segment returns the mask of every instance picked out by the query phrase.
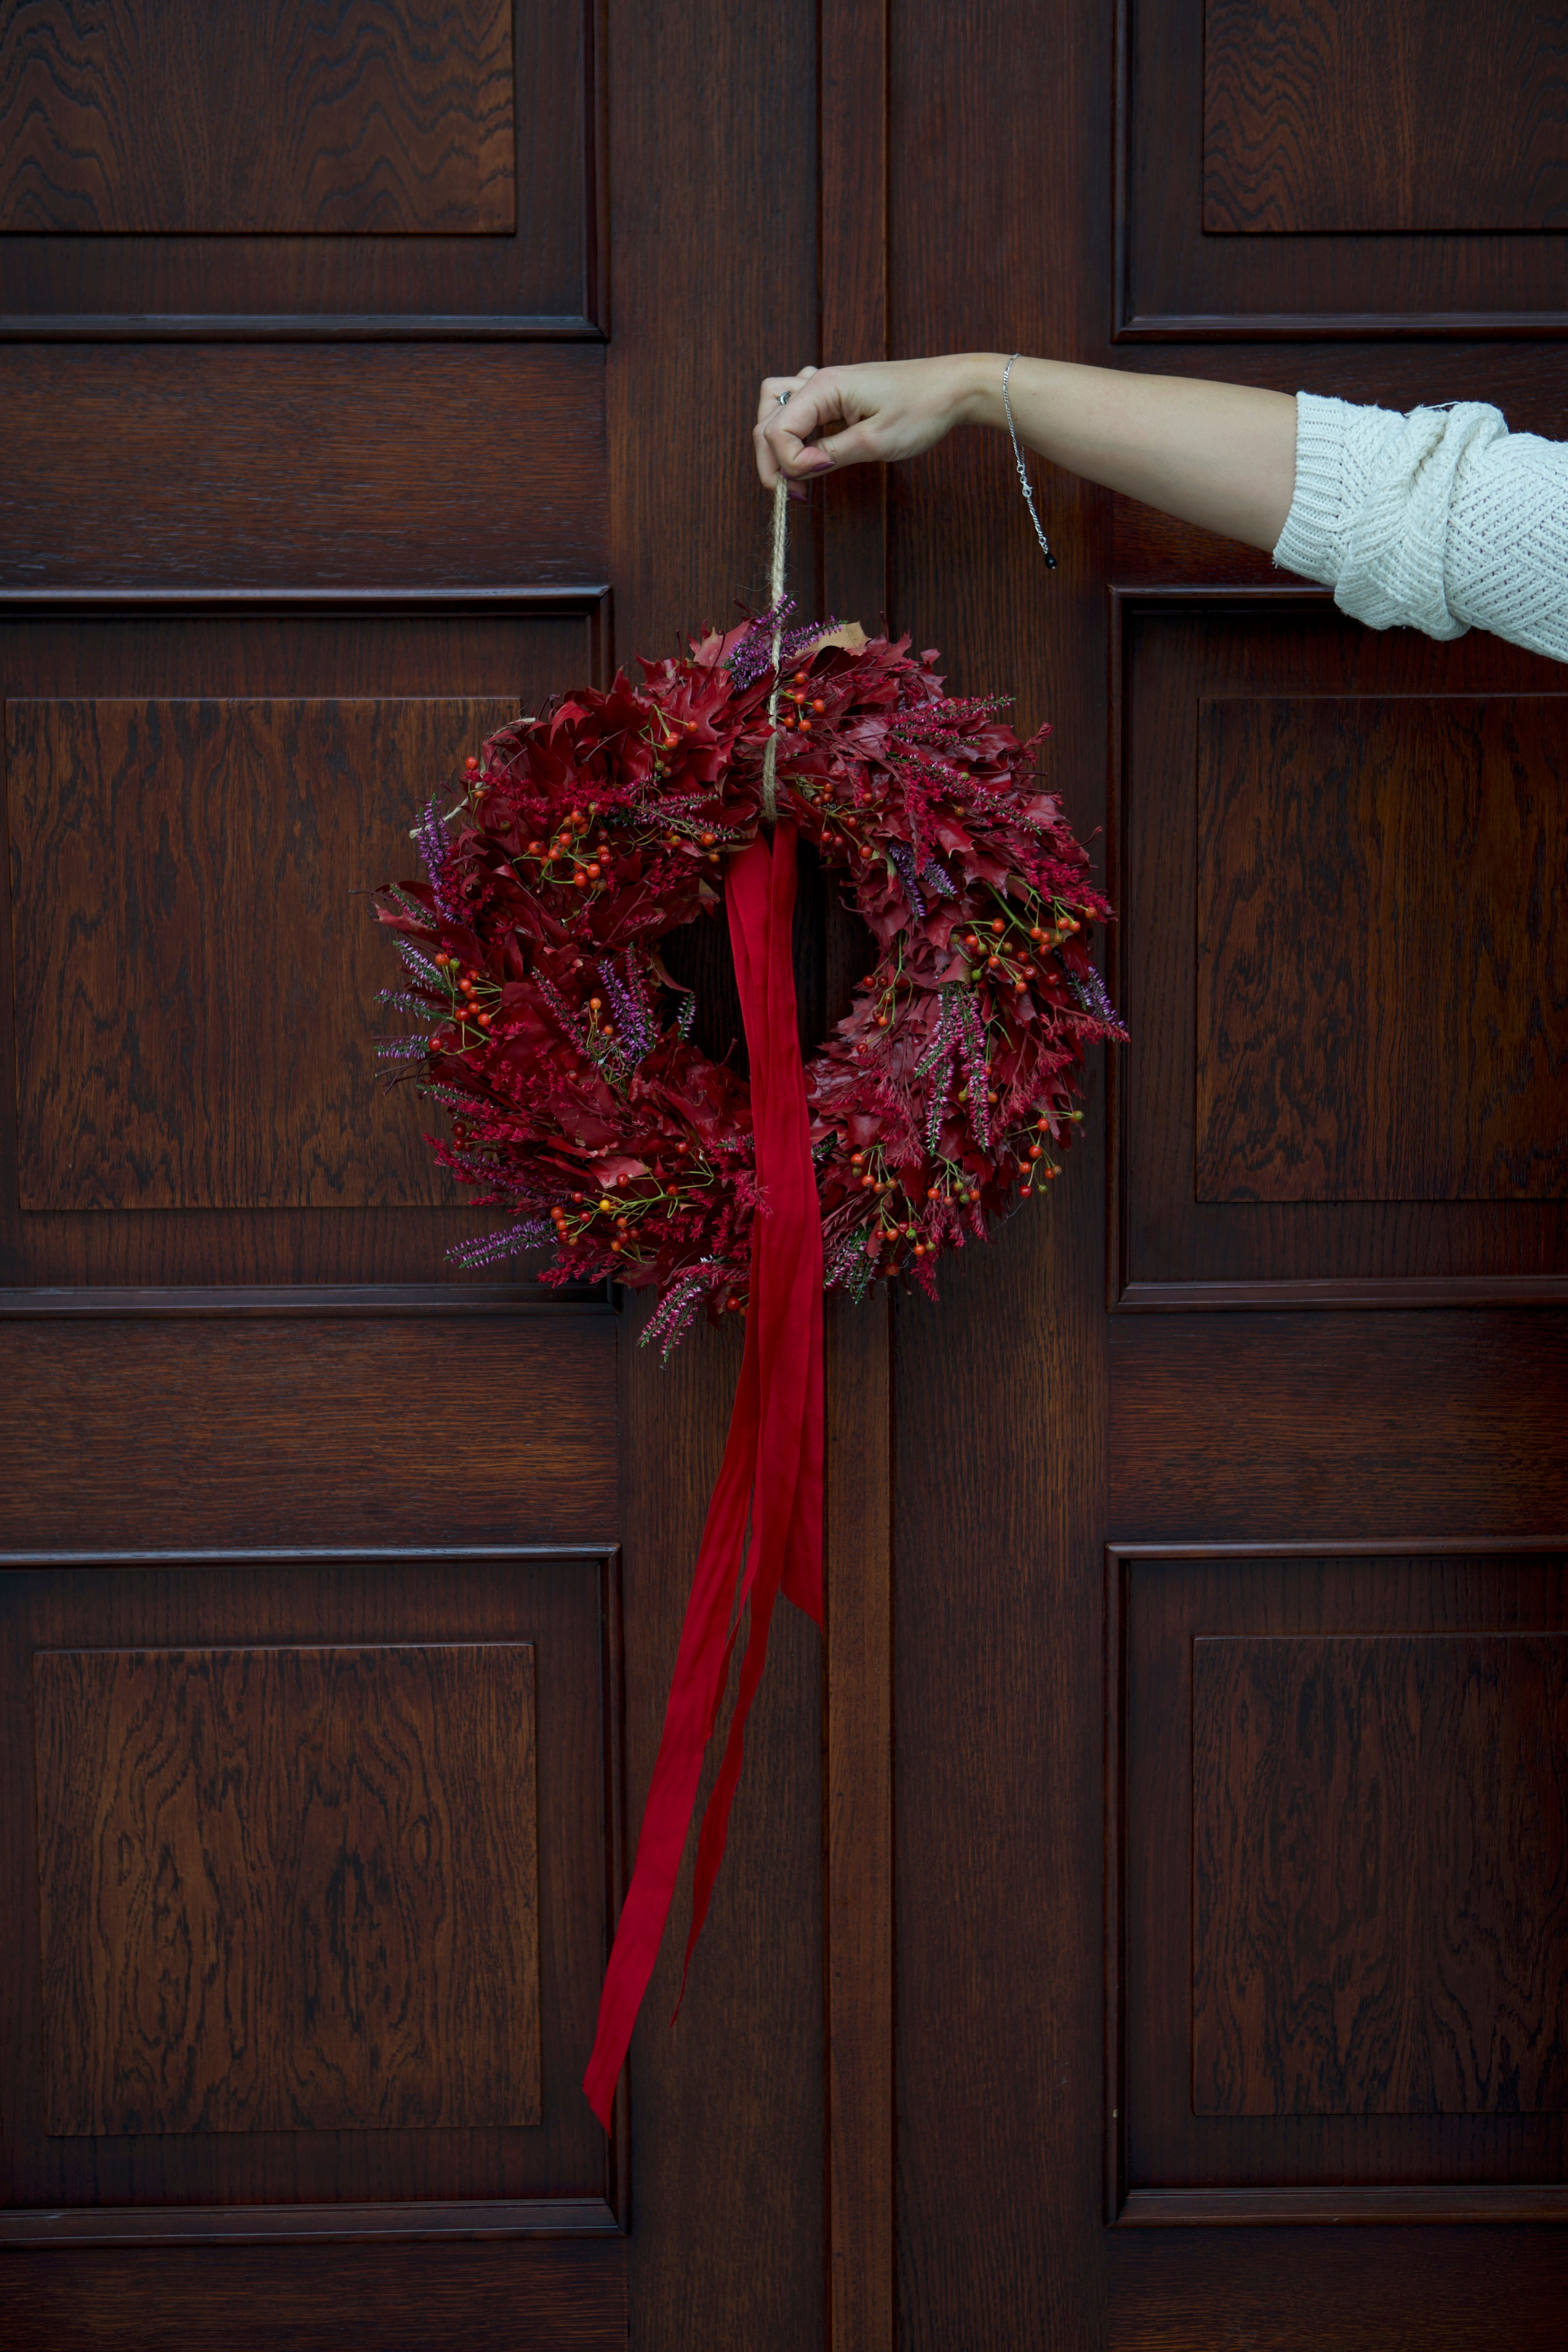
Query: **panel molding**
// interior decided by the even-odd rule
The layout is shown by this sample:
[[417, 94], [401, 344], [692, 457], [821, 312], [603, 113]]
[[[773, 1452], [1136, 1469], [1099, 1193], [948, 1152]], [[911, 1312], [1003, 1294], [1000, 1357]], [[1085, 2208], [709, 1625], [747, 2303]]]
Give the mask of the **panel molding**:
[[[402, 310], [377, 315], [356, 311], [311, 312], [297, 310], [143, 312], [128, 309], [56, 314], [0, 311], [0, 344], [21, 342], [363, 342], [426, 341], [578, 341], [605, 343], [609, 340], [609, 254], [607, 42], [607, 0], [577, 0], [581, 29], [581, 114], [583, 173], [579, 199], [582, 242], [584, 308], [581, 312], [539, 313], [506, 310], [434, 313]], [[518, 247], [526, 232], [521, 226], [508, 237], [491, 237], [485, 242]], [[427, 236], [422, 241], [437, 247], [450, 240]], [[254, 241], [273, 242], [257, 232]]]
[[0, 2251], [46, 2248], [213, 2244], [247, 2244], [535, 2237], [621, 2237], [626, 2232], [614, 2205], [602, 2197], [489, 2201], [285, 2206], [247, 2205], [169, 2208], [119, 2208], [0, 2211]]
[[1112, 1313], [1167, 1313], [1293, 1309], [1358, 1310], [1478, 1307], [1568, 1304], [1568, 1276], [1473, 1276], [1281, 1281], [1267, 1284], [1244, 1282], [1173, 1283], [1124, 1282], [1108, 1302]]
[[[321, 2202], [13, 2207], [0, 2210], [0, 2251], [47, 2248], [536, 2237], [625, 2237], [629, 2228], [629, 2097], [623, 2074], [607, 2137], [593, 2133], [604, 2158], [601, 2182], [592, 2193], [467, 2200], [401, 2198], [382, 2201]], [[626, 1702], [622, 1559], [619, 1541], [605, 1539], [554, 1543], [466, 1543], [123, 1549], [116, 1553], [65, 1549], [0, 1552], [0, 1578], [9, 1571], [167, 1569], [227, 1572], [275, 1566], [419, 1568], [426, 1564], [581, 1567], [594, 1573], [599, 1631], [601, 1843], [604, 1873], [602, 1968], [607, 1957], [627, 1877], [624, 1743]], [[332, 1648], [312, 1637], [305, 1646]]]
[[1528, 341], [1568, 340], [1568, 309], [1485, 311], [1428, 310], [1404, 313], [1373, 310], [1188, 312], [1137, 308], [1134, 288], [1131, 158], [1135, 130], [1131, 100], [1131, 16], [1135, 0], [1116, 0], [1112, 100], [1111, 304], [1110, 340], [1116, 344], [1254, 341], [1324, 342]]
[[1132, 2190], [1110, 2221], [1113, 2228], [1383, 2225], [1394, 2224], [1563, 2224], [1568, 2221], [1568, 2185], [1547, 2183], [1506, 2188], [1469, 2187], [1219, 2189]]
[[609, 1282], [595, 1288], [550, 1290], [540, 1285], [367, 1285], [279, 1286], [0, 1288], [0, 1320], [72, 1319], [115, 1320], [200, 1317], [242, 1319], [320, 1317], [394, 1319], [426, 1317], [598, 1316], [617, 1312]]
[[1126, 1926], [1125, 1697], [1129, 1574], [1137, 1566], [1195, 1561], [1561, 1557], [1568, 1549], [1568, 1533], [1531, 1535], [1403, 1536], [1347, 1541], [1307, 1538], [1266, 1541], [1110, 1542], [1104, 1549], [1104, 2221], [1112, 2229], [1426, 2223], [1520, 2224], [1568, 2221], [1568, 2184], [1534, 2183], [1195, 2186], [1130, 2189], [1127, 2179]]
[[[1552, 1272], [1510, 1275], [1466, 1274], [1153, 1282], [1131, 1278], [1130, 1151], [1131, 1058], [1123, 1053], [1110, 1059], [1107, 1091], [1107, 1308], [1111, 1315], [1289, 1309], [1358, 1311], [1560, 1305], [1568, 1300], [1568, 1275]], [[1122, 580], [1109, 584], [1107, 856], [1108, 895], [1123, 918], [1108, 932], [1106, 977], [1113, 1003], [1129, 1007], [1129, 845], [1133, 836], [1130, 770], [1128, 634], [1134, 621], [1151, 615], [1304, 616], [1335, 612], [1331, 590], [1300, 583]], [[1458, 695], [1484, 694], [1485, 688], [1456, 686]]]

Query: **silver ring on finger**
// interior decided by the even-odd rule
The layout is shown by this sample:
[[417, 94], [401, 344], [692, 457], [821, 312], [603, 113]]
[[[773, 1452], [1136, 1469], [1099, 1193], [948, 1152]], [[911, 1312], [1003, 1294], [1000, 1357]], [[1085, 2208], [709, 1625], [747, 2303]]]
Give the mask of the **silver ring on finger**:
[[791, 396], [790, 391], [786, 390], [778, 396], [778, 405], [782, 406], [786, 404]]

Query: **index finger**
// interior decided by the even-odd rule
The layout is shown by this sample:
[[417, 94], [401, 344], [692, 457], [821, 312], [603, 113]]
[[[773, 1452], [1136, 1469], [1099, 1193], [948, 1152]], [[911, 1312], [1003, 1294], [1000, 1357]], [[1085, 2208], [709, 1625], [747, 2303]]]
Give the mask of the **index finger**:
[[827, 371], [807, 370], [798, 379], [764, 378], [753, 436], [759, 472], [764, 486], [772, 488], [780, 472], [794, 479], [819, 471], [805, 446], [828, 420], [839, 417], [839, 404]]

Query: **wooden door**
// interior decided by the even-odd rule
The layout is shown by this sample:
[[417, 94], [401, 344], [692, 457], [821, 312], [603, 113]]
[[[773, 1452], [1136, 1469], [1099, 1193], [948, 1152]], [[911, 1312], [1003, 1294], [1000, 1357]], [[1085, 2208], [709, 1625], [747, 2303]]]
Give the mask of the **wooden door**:
[[0, 10], [5, 517], [0, 633], [9, 871], [3, 1202], [5, 1991], [0, 1998], [0, 2336], [7, 2345], [505, 2341], [625, 2341], [626, 2118], [608, 2145], [578, 2093], [622, 1860], [617, 1322], [608, 1298], [455, 1278], [445, 1250], [471, 1223], [434, 1179], [413, 1097], [378, 1089], [375, 991], [391, 978], [363, 892], [407, 866], [409, 815], [494, 723], [608, 660], [601, 99], [595, 13], [579, 5], [70, 6]]
[[[1043, 499], [1062, 568], [1044, 575], [1002, 444], [960, 435], [917, 469], [834, 483], [795, 527], [801, 603], [914, 630], [962, 690], [1015, 691], [1083, 834], [1100, 824], [1119, 924], [1110, 973], [1135, 1039], [1097, 1090], [1068, 1181], [943, 1277], [941, 1307], [886, 1301], [829, 1325], [828, 1640], [780, 1622], [720, 1887], [677, 2032], [673, 1953], [656, 1975], [607, 2148], [575, 2087], [739, 1357], [732, 1335], [700, 1334], [661, 1374], [626, 1303], [452, 1277], [443, 1250], [473, 1223], [432, 1181], [409, 1101], [375, 1093], [369, 1013], [384, 960], [351, 895], [395, 869], [410, 803], [503, 710], [673, 639], [762, 583], [761, 514], [744, 441], [763, 371], [856, 352], [1019, 347], [1382, 400], [1494, 397], [1519, 428], [1562, 432], [1556, 73], [1537, 14], [1500, 5], [1485, 71], [1445, 48], [1448, 14], [1176, 0], [584, 7], [567, 0], [226, 11], [37, 0], [0, 9], [6, 963], [4, 1693], [0, 2342], [561, 2344], [724, 2348], [1549, 2344], [1560, 2295], [1563, 1786], [1561, 672], [1494, 643], [1369, 636], [1266, 562], [1054, 478]], [[814, 1003], [826, 1023], [858, 948], [826, 914]], [[1448, 131], [1405, 152], [1387, 126], [1437, 119]]]
[[[1568, 1961], [1563, 1443], [1568, 1382], [1563, 928], [1568, 888], [1564, 672], [1492, 639], [1369, 634], [1259, 558], [1053, 477], [1042, 500], [1062, 568], [1045, 578], [999, 445], [957, 436], [888, 485], [892, 611], [971, 688], [1016, 686], [1029, 723], [1053, 719], [1055, 770], [1080, 830], [1103, 818], [1115, 926], [1109, 976], [1133, 1039], [1108, 1073], [1104, 1208], [1088, 1168], [945, 1285], [942, 1309], [895, 1312], [898, 2342], [1131, 2347], [1544, 2346], [1561, 2336]], [[1380, 401], [1496, 400], [1516, 429], [1564, 433], [1560, 35], [1533, 9], [1345, 8], [1325, 0], [1128, 0], [1120, 7], [1001, 5], [891, 11], [889, 270], [894, 352], [1001, 347]]]

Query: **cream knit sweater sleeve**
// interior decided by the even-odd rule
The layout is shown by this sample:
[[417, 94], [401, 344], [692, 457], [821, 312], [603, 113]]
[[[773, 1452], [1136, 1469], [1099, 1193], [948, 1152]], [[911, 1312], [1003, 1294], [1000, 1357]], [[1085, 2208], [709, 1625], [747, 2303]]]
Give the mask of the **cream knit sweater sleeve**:
[[1405, 625], [1447, 640], [1474, 626], [1568, 662], [1568, 446], [1509, 431], [1497, 408], [1472, 402], [1415, 410], [1409, 415], [1299, 393], [1296, 473], [1292, 505], [1273, 557], [1276, 564], [1332, 587], [1340, 608], [1375, 629]]

